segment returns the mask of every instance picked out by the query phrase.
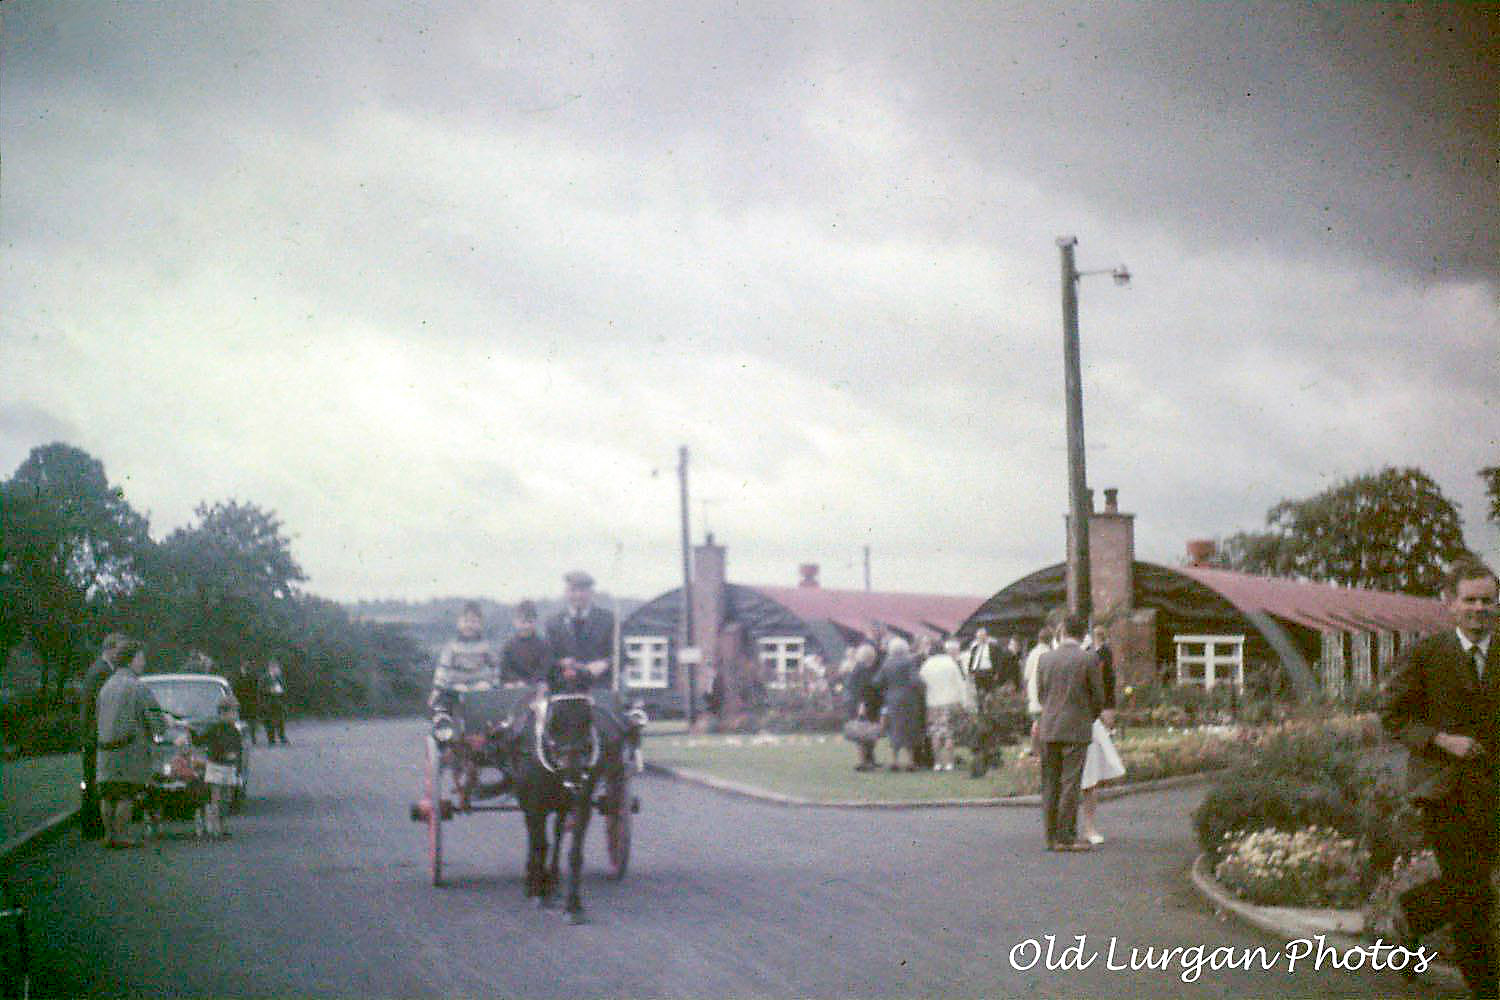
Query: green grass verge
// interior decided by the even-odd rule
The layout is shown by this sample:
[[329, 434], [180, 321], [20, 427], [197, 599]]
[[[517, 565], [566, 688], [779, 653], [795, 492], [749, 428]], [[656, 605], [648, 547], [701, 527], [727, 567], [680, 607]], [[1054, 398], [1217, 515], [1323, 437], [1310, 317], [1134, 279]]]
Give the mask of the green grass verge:
[[[912, 802], [980, 799], [1037, 793], [1041, 781], [1036, 758], [1021, 755], [1018, 746], [1006, 749], [1004, 765], [978, 780], [969, 776], [966, 750], [959, 753], [965, 763], [952, 772], [855, 772], [857, 754], [853, 745], [835, 735], [735, 736], [661, 735], [644, 746], [648, 762], [689, 770], [773, 793], [815, 801], [893, 801]], [[1229, 764], [1238, 742], [1231, 737], [1197, 732], [1175, 733], [1162, 730], [1131, 730], [1118, 744], [1128, 770], [1124, 782], [1148, 780], [1215, 769]], [[882, 741], [876, 754], [883, 763], [889, 763], [889, 747]]]
[[79, 785], [82, 775], [77, 753], [9, 760], [0, 763], [0, 841], [5, 841], [43, 822], [57, 813], [78, 807], [80, 796]]

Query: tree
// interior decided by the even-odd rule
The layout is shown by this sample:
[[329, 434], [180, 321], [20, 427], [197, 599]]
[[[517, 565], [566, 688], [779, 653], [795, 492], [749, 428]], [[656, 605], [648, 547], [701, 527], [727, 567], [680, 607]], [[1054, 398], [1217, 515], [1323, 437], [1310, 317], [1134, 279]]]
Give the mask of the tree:
[[1268, 531], [1236, 534], [1225, 540], [1224, 559], [1229, 567], [1243, 571], [1325, 581], [1344, 585], [1430, 596], [1439, 593], [1446, 566], [1467, 552], [1457, 507], [1443, 496], [1435, 482], [1419, 469], [1387, 467], [1379, 472], [1351, 478], [1315, 496], [1301, 500], [1283, 500], [1267, 512]]
[[156, 625], [159, 646], [182, 653], [190, 649], [201, 649], [226, 668], [245, 656], [267, 657], [284, 643], [278, 624], [277, 606], [295, 598], [295, 585], [306, 578], [294, 557], [278, 516], [249, 502], [227, 501], [195, 508], [196, 523], [174, 531], [163, 541], [153, 575], [157, 607], [145, 616]]
[[1485, 483], [1485, 490], [1490, 502], [1490, 508], [1486, 518], [1500, 527], [1500, 466], [1492, 466], [1480, 470], [1479, 475]]
[[0, 486], [0, 615], [0, 658], [8, 654], [11, 644], [23, 637], [31, 640], [43, 664], [43, 689], [51, 677], [59, 689], [87, 658], [109, 604], [132, 593], [141, 583], [141, 570], [151, 546], [146, 519], [130, 507], [119, 488], [110, 485], [101, 462], [75, 446], [55, 443], [34, 448], [9, 480]]

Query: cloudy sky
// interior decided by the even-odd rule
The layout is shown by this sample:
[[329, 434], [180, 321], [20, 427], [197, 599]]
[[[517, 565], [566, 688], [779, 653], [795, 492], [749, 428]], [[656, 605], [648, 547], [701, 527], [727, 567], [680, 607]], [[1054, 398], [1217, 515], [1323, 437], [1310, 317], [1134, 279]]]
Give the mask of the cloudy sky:
[[732, 579], [791, 584], [799, 561], [820, 562], [825, 586], [861, 586], [861, 547], [871, 545], [876, 587], [984, 595], [1061, 556], [1066, 487], [1057, 235], [1076, 234], [1081, 268], [1130, 266], [1132, 288], [1085, 278], [1080, 295], [1090, 485], [1119, 487], [1143, 559], [1177, 562], [1185, 539], [1260, 527], [1267, 507], [1388, 464], [1421, 465], [1463, 509], [1470, 544], [1495, 561], [1500, 532], [1485, 522], [1479, 467], [1500, 463], [1500, 192], [1497, 188], [1496, 14], [1462, 8], [1224, 4], [582, 4], [10, 3], [0, 13], [0, 467], [7, 476], [34, 445], [64, 439], [95, 454], [159, 536], [186, 522], [199, 501], [244, 498], [281, 514], [315, 591], [333, 597], [554, 594], [563, 569], [589, 567], [609, 590], [647, 597], [678, 581], [676, 449], [691, 448], [694, 536], [708, 527], [728, 546]]

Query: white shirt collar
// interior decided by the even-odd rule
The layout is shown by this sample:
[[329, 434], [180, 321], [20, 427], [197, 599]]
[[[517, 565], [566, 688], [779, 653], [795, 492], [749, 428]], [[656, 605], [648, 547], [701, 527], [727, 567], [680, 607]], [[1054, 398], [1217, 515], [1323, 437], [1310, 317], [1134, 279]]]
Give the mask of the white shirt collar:
[[1462, 648], [1467, 655], [1472, 656], [1474, 648], [1478, 648], [1487, 659], [1493, 632], [1488, 632], [1477, 642], [1470, 640], [1461, 629], [1455, 629]]

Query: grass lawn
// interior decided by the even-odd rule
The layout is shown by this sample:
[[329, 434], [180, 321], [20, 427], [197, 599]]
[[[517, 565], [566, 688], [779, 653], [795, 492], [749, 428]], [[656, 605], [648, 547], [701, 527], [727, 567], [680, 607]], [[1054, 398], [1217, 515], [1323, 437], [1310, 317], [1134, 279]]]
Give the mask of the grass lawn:
[[[698, 772], [761, 790], [816, 801], [929, 801], [953, 799], [979, 799], [1036, 793], [1039, 786], [1039, 770], [1035, 757], [1021, 757], [1018, 746], [1006, 749], [1004, 766], [977, 780], [968, 776], [967, 751], [960, 750], [961, 765], [952, 772], [856, 772], [857, 751], [838, 734], [798, 735], [662, 735], [651, 738], [643, 747], [648, 762]], [[1132, 728], [1118, 744], [1129, 773], [1123, 781], [1142, 780], [1209, 769], [1227, 764], [1235, 742], [1223, 735]], [[883, 740], [877, 747], [877, 759], [889, 763], [889, 747]]]
[[5, 841], [65, 810], [78, 807], [80, 797], [79, 784], [82, 776], [78, 753], [3, 761], [0, 765], [0, 841]]
[[[858, 758], [855, 746], [836, 734], [817, 735], [665, 736], [649, 740], [644, 749], [648, 762], [710, 774], [714, 777], [771, 792], [818, 801], [922, 801], [987, 798], [999, 795], [994, 774], [978, 780], [969, 778], [966, 767], [949, 772], [892, 773], [885, 770], [863, 773], [852, 770]], [[882, 742], [876, 753], [881, 763], [889, 763], [889, 748]]]

